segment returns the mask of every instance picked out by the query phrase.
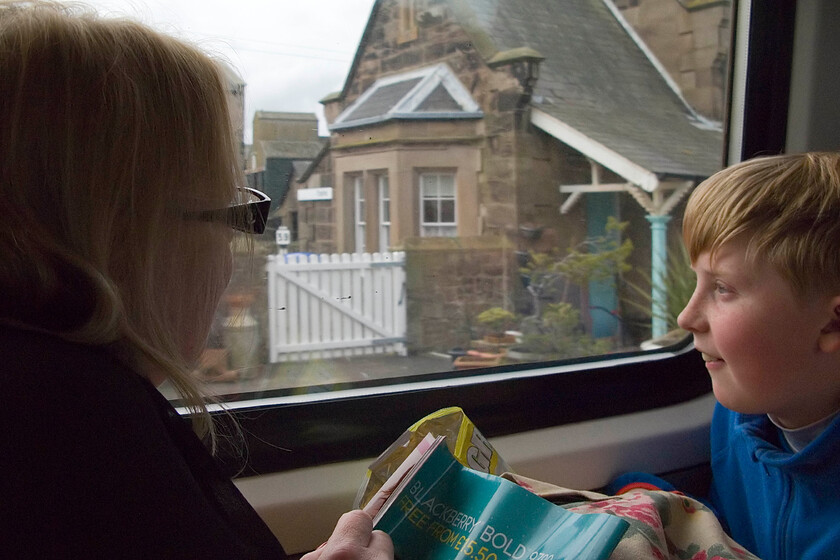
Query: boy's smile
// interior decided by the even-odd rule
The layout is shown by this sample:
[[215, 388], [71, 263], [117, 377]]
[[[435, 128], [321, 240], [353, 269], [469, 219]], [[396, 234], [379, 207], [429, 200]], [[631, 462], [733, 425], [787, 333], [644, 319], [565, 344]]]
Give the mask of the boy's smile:
[[706, 363], [707, 368], [714, 368], [719, 366], [719, 365], [724, 363], [722, 359], [715, 357], [705, 353], [701, 353], [703, 358]]
[[693, 333], [697, 350], [701, 352], [711, 378], [716, 398], [726, 407], [742, 413], [769, 414], [789, 428], [803, 426], [823, 418], [840, 408], [840, 352], [825, 344], [826, 329], [834, 320], [835, 298], [823, 297], [798, 298], [786, 280], [769, 264], [761, 262], [751, 263], [746, 260], [747, 239], [740, 238], [723, 245], [712, 260], [708, 251], [701, 253], [692, 267], [697, 274], [697, 286], [691, 299], [679, 317], [679, 326]]

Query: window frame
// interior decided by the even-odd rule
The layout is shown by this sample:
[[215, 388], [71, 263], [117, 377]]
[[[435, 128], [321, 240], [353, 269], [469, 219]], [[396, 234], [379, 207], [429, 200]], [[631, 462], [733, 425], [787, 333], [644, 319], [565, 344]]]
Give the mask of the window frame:
[[[458, 210], [457, 181], [457, 173], [453, 170], [425, 170], [418, 173], [419, 213], [418, 219], [419, 225], [419, 236], [424, 237], [456, 237], [458, 232], [457, 214]], [[436, 200], [438, 221], [428, 223], [425, 218], [426, 201]], [[433, 176], [437, 178], [436, 184], [437, 192], [435, 197], [425, 197], [425, 183], [424, 178]], [[452, 196], [444, 198], [440, 191], [441, 177], [451, 177], [452, 185]], [[442, 202], [452, 200], [452, 210], [453, 222], [442, 222]], [[449, 235], [441, 235], [440, 231], [446, 231]], [[430, 233], [433, 229], [437, 233]]]
[[[465, 372], [418, 375], [406, 378], [326, 388], [306, 395], [295, 395], [293, 390], [256, 394], [254, 399], [211, 409], [222, 433], [240, 434], [238, 438], [222, 439], [219, 457], [230, 475], [248, 476], [376, 456], [410, 425], [423, 416], [444, 406], [460, 406], [488, 438], [684, 403], [711, 392], [708, 374], [689, 337], [671, 347], [656, 351], [638, 352], [521, 366], [502, 366]], [[733, 0], [733, 51], [730, 57], [723, 165], [761, 153], [779, 153], [785, 146], [796, 5], [793, 0], [771, 3]], [[738, 70], [738, 57], [743, 57], [743, 71]]]
[[[302, 395], [293, 389], [265, 391], [249, 401], [237, 401], [214, 407], [213, 412], [222, 433], [239, 433], [241, 438], [221, 441], [219, 458], [230, 476], [251, 476], [377, 456], [414, 422], [433, 411], [450, 406], [460, 406], [488, 438], [652, 409], [686, 402], [709, 393], [711, 388], [705, 366], [688, 338], [673, 347], [659, 351], [642, 351], [536, 364], [499, 366], [458, 372], [457, 377], [445, 372], [327, 387], [323, 391]], [[247, 448], [247, 460], [243, 458], [242, 447]], [[685, 374], [676, 377], [674, 370]]]
[[388, 252], [390, 245], [391, 221], [391, 209], [390, 182], [387, 173], [377, 174], [377, 186], [378, 198], [377, 202], [378, 208], [378, 230], [379, 232], [378, 245], [380, 252]]
[[366, 233], [367, 229], [366, 212], [366, 200], [367, 200], [364, 176], [360, 174], [351, 177], [353, 188], [353, 221], [354, 243], [354, 252], [359, 253], [364, 253], [366, 249]]

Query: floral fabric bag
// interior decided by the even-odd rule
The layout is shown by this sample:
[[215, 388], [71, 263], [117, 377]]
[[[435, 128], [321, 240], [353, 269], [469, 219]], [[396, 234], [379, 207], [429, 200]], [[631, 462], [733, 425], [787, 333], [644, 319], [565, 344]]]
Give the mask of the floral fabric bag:
[[504, 473], [504, 477], [565, 508], [578, 513], [609, 513], [626, 519], [631, 525], [610, 557], [610, 560], [640, 560], [644, 559], [679, 560], [750, 560], [758, 558], [740, 546], [728, 536], [712, 511], [700, 502], [677, 492], [655, 490], [633, 489], [616, 497], [592, 492], [572, 490], [510, 473]]

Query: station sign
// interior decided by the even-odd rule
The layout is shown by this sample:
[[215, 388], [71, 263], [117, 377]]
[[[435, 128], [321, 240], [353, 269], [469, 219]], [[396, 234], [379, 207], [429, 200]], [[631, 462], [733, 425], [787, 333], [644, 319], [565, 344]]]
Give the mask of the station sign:
[[318, 188], [309, 188], [297, 190], [297, 199], [302, 202], [306, 201], [333, 200], [333, 187], [320, 187]]

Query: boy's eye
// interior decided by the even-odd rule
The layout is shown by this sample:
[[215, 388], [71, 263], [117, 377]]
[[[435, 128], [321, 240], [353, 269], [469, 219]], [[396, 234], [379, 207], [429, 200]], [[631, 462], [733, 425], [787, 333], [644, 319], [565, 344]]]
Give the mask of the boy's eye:
[[731, 291], [727, 286], [719, 282], [716, 282], [714, 288], [716, 293], [721, 295], [730, 293]]

